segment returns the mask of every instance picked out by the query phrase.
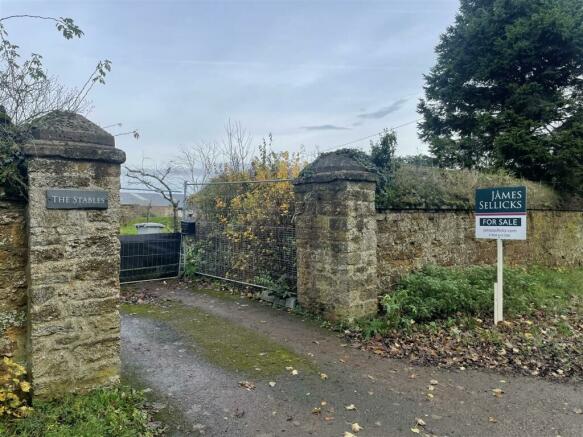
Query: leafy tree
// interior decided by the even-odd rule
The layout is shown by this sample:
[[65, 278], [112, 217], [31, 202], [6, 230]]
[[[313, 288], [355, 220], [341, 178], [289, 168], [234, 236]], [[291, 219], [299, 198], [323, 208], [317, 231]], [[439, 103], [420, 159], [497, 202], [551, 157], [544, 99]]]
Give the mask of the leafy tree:
[[219, 173], [214, 175], [202, 189], [190, 196], [188, 202], [198, 223], [198, 246], [192, 249], [195, 256], [191, 258], [202, 271], [213, 273], [218, 264], [225, 270], [220, 274], [239, 280], [263, 285], [280, 297], [288, 297], [295, 288], [295, 277], [289, 274], [293, 267], [293, 234], [288, 230], [292, 225], [295, 213], [295, 203], [293, 185], [289, 180], [298, 177], [306, 163], [300, 153], [276, 152], [272, 150], [272, 137], [271, 133], [258, 147], [257, 153], [249, 159], [249, 165], [241, 166], [241, 161], [231, 159], [230, 149], [224, 149], [220, 160], [224, 162]]
[[422, 154], [418, 154], [416, 155], [410, 155], [398, 157], [397, 156], [396, 160], [399, 165], [408, 165], [420, 167], [436, 167], [436, 161], [434, 157], [428, 155]]
[[397, 141], [396, 133], [385, 129], [376, 142], [370, 141], [371, 150], [370, 155], [370, 160], [379, 176], [379, 182], [376, 189], [377, 194], [376, 199], [377, 206], [383, 208], [389, 206], [392, 198], [392, 190], [394, 178], [398, 165], [398, 160], [395, 156]]
[[395, 164], [395, 156], [397, 141], [396, 135], [394, 131], [385, 130], [380, 136], [377, 142], [371, 141], [370, 145], [371, 147], [371, 159], [374, 165], [382, 171], [386, 173], [391, 173]]
[[560, 189], [581, 193], [583, 189], [583, 3], [579, 0], [463, 0], [454, 24], [447, 29], [436, 48], [437, 62], [425, 79], [425, 98], [420, 101], [417, 111], [424, 117], [420, 125], [420, 138], [428, 142], [439, 165], [447, 167], [479, 168], [505, 168], [518, 176], [550, 182]]
[[54, 110], [63, 110], [77, 112], [82, 112], [88, 109], [89, 103], [87, 99], [89, 93], [95, 84], [104, 84], [106, 75], [112, 67], [109, 60], [99, 61], [81, 88], [68, 88], [59, 83], [58, 78], [49, 76], [42, 62], [42, 55], [33, 53], [23, 61], [18, 46], [10, 41], [5, 25], [10, 20], [28, 19], [52, 22], [65, 39], [79, 38], [83, 36], [83, 32], [70, 18], [27, 15], [13, 15], [0, 18], [0, 196], [17, 197], [26, 197], [26, 174], [19, 146], [28, 140], [28, 125], [34, 119]]

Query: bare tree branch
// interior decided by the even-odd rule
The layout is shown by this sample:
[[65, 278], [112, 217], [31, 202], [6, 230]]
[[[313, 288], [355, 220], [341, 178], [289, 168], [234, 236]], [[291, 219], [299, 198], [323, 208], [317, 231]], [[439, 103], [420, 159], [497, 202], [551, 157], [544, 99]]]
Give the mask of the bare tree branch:
[[60, 84], [56, 76], [49, 77], [43, 66], [41, 54], [33, 53], [22, 62], [19, 51], [19, 47], [9, 41], [7, 32], [2, 23], [8, 20], [26, 18], [45, 20], [55, 22], [57, 30], [67, 39], [83, 36], [83, 32], [70, 18], [30, 15], [22, 14], [9, 16], [0, 18], [0, 104], [4, 106], [14, 125], [19, 126], [47, 113], [56, 110], [61, 110], [84, 113], [89, 109], [91, 104], [87, 102], [88, 94], [96, 83], [105, 84], [105, 77], [111, 69], [111, 62], [107, 60], [99, 61], [81, 88], [67, 88]]
[[205, 183], [209, 178], [218, 173], [218, 161], [220, 154], [220, 149], [215, 143], [201, 143], [187, 148], [183, 148], [181, 152], [182, 166], [188, 175], [189, 182], [194, 183]]
[[246, 129], [242, 127], [241, 122], [233, 122], [229, 119], [225, 127], [225, 137], [221, 144], [222, 152], [226, 161], [227, 169], [235, 173], [241, 173], [249, 169], [249, 161], [254, 151], [252, 144], [252, 137]]
[[174, 232], [178, 232], [179, 227], [178, 220], [178, 212], [179, 200], [175, 198], [172, 184], [175, 172], [178, 166], [171, 161], [161, 168], [157, 167], [151, 168], [146, 168], [143, 160], [141, 167], [132, 168], [125, 165], [126, 177], [135, 182], [143, 186], [160, 194], [165, 200], [169, 202], [173, 210], [173, 228]]

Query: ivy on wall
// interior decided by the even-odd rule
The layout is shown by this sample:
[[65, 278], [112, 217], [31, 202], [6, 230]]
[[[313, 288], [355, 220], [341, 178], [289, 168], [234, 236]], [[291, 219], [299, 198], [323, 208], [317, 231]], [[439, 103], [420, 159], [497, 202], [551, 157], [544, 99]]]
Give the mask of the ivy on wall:
[[29, 136], [28, 130], [14, 126], [2, 106], [0, 106], [0, 199], [5, 198], [21, 200], [26, 198], [27, 180], [26, 169], [24, 159], [20, 146], [25, 143]]

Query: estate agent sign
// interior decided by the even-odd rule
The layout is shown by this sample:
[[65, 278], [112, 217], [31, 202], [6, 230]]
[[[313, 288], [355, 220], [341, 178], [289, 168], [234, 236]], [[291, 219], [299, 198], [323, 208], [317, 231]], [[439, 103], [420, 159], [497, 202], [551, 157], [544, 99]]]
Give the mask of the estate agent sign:
[[476, 226], [476, 238], [489, 239], [512, 240], [526, 240], [526, 187], [499, 187], [495, 188], [476, 189], [476, 196], [475, 214]]
[[108, 192], [100, 190], [96, 191], [69, 189], [48, 189], [46, 193], [46, 205], [47, 209], [108, 209]]
[[503, 320], [503, 240], [526, 240], [526, 223], [527, 219], [526, 206], [527, 202], [526, 187], [521, 186], [517, 187], [503, 187], [476, 189], [475, 208], [476, 239], [497, 239], [497, 281], [494, 285], [494, 320], [495, 324]]

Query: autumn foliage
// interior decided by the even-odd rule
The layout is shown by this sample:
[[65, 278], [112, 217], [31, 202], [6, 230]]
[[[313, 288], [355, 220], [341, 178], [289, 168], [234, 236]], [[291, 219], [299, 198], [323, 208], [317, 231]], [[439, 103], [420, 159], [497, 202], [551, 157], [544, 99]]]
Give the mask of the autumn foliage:
[[290, 294], [295, 284], [295, 254], [293, 222], [294, 212], [294, 195], [291, 180], [298, 176], [305, 163], [299, 153], [274, 152], [265, 144], [259, 148], [259, 155], [252, 160], [250, 168], [244, 171], [234, 171], [226, 165], [220, 174], [188, 199], [202, 238], [197, 238], [197, 246], [191, 254], [191, 262], [197, 264], [197, 270], [246, 282], [258, 283], [283, 294]]
[[26, 379], [26, 371], [24, 367], [5, 356], [0, 363], [0, 417], [5, 416], [22, 417], [28, 414], [31, 409], [27, 404], [28, 394], [31, 388], [30, 384]]

